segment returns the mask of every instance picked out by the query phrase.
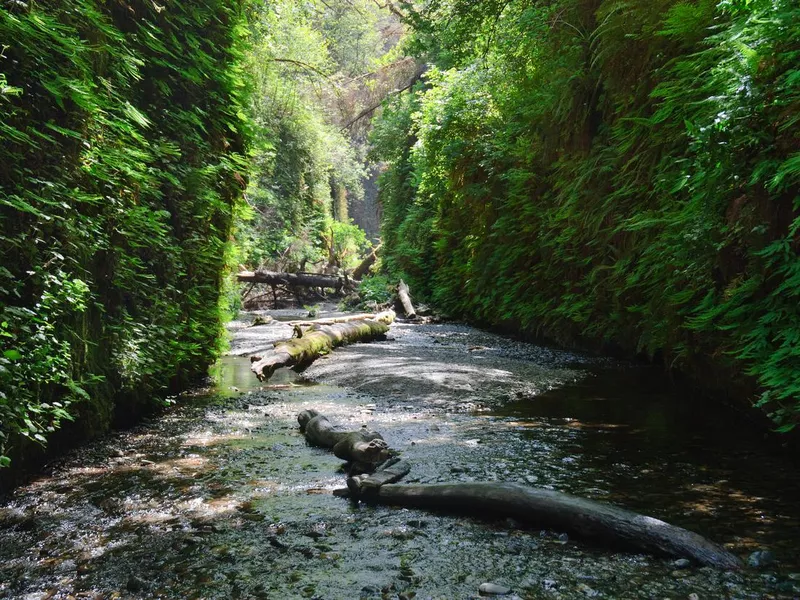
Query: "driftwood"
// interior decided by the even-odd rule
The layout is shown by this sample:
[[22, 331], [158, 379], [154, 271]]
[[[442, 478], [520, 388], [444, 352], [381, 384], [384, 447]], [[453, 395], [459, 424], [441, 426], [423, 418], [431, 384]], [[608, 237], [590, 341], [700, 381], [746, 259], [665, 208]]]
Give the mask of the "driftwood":
[[356, 280], [362, 279], [368, 272], [377, 259], [377, 254], [381, 247], [380, 243], [377, 247], [373, 248], [369, 255], [367, 255], [360, 264], [356, 267], [352, 273], [352, 278]]
[[354, 287], [358, 282], [346, 277], [313, 273], [287, 273], [258, 270], [254, 271], [241, 271], [237, 277], [238, 281], [243, 282], [260, 283], [272, 285], [285, 285], [293, 288], [300, 287], [313, 287], [335, 289], [338, 293], [343, 289]]
[[664, 556], [687, 558], [701, 564], [726, 569], [741, 569], [741, 561], [727, 550], [697, 534], [657, 519], [614, 506], [550, 490], [511, 483], [454, 483], [423, 485], [393, 484], [409, 472], [410, 464], [389, 457], [391, 452], [380, 434], [365, 431], [347, 432], [337, 431], [326, 417], [311, 409], [298, 414], [298, 421], [308, 441], [315, 445], [332, 448], [337, 457], [350, 461], [365, 459], [373, 464], [386, 460], [373, 474], [353, 476], [347, 479], [347, 489], [335, 490], [335, 495], [369, 502], [479, 516], [510, 517], [527, 524], [549, 528], [613, 547]]
[[701, 564], [727, 569], [741, 569], [741, 561], [722, 547], [697, 534], [654, 518], [642, 515], [617, 507], [549, 490], [508, 483], [463, 483], [420, 485], [384, 485], [371, 497], [377, 503], [472, 514], [511, 517], [522, 522], [566, 532], [581, 538], [603, 542], [616, 547], [664, 556], [689, 558]]
[[410, 300], [410, 291], [408, 285], [401, 279], [398, 286], [398, 297], [403, 308], [403, 310], [407, 318], [412, 319], [416, 318], [416, 312]]
[[268, 380], [277, 368], [308, 365], [322, 355], [329, 353], [333, 348], [347, 343], [372, 341], [383, 337], [389, 328], [393, 313], [382, 313], [375, 316], [383, 321], [366, 319], [329, 325], [314, 325], [304, 331], [299, 325], [295, 325], [295, 332], [299, 337], [275, 342], [273, 349], [262, 355], [251, 357], [251, 369], [261, 381]]
[[307, 441], [312, 445], [332, 449], [334, 455], [348, 462], [374, 466], [387, 460], [390, 455], [389, 447], [378, 432], [370, 432], [365, 429], [356, 431], [343, 431], [338, 429], [324, 416], [313, 410], [304, 410], [298, 416], [298, 421]]
[[349, 494], [353, 499], [368, 499], [373, 498], [378, 494], [380, 489], [383, 485], [393, 483], [401, 479], [410, 472], [411, 465], [406, 461], [402, 461], [396, 458], [390, 458], [385, 462], [372, 474], [365, 474], [355, 475], [348, 478], [347, 483]]
[[347, 315], [339, 317], [334, 317], [321, 319], [300, 321], [292, 321], [288, 323], [294, 326], [308, 327], [318, 325], [331, 325], [339, 323], [343, 323], [360, 320], [373, 320], [390, 324], [394, 321], [395, 315], [393, 311], [386, 311], [379, 313], [366, 313]]

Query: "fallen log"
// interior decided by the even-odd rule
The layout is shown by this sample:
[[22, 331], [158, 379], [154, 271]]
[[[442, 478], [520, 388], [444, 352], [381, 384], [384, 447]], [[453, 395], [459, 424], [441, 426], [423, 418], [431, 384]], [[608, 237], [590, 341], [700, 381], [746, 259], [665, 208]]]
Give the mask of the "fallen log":
[[300, 321], [293, 321], [289, 322], [290, 325], [295, 326], [308, 327], [318, 325], [331, 325], [339, 323], [344, 323], [361, 320], [372, 320], [388, 324], [390, 324], [394, 321], [396, 314], [391, 310], [378, 313], [367, 313], [348, 315], [343, 316], [312, 320]]
[[345, 461], [373, 467], [387, 460], [391, 453], [388, 446], [379, 433], [367, 431], [366, 429], [355, 431], [343, 431], [337, 428], [324, 416], [313, 410], [304, 410], [298, 416], [298, 421], [306, 439], [312, 445], [332, 449], [334, 455]]
[[566, 532], [580, 538], [602, 542], [615, 547], [665, 556], [687, 558], [701, 564], [727, 569], [741, 569], [741, 561], [727, 550], [695, 533], [654, 518], [642, 515], [620, 508], [554, 491], [515, 484], [514, 483], [464, 483], [417, 485], [381, 485], [376, 492], [365, 497], [377, 503], [461, 513], [510, 517], [525, 523]]
[[416, 312], [410, 300], [410, 291], [408, 285], [401, 279], [398, 286], [398, 297], [403, 308], [403, 310], [407, 318], [412, 319], [416, 318]]
[[298, 327], [301, 337], [277, 341], [272, 349], [259, 356], [251, 357], [251, 369], [261, 381], [268, 380], [277, 368], [288, 366], [301, 366], [309, 364], [322, 355], [329, 353], [333, 348], [347, 343], [372, 341], [383, 337], [389, 328], [389, 323], [364, 319], [355, 321], [330, 325], [314, 325], [304, 332]]
[[254, 271], [240, 271], [237, 277], [238, 281], [243, 282], [260, 283], [272, 285], [285, 285], [291, 287], [313, 287], [333, 289], [340, 293], [341, 289], [354, 287], [358, 282], [346, 277], [313, 273], [286, 273], [263, 270]]
[[374, 473], [357, 475], [348, 478], [347, 483], [350, 497], [356, 499], [366, 499], [373, 498], [378, 494], [381, 487], [386, 484], [393, 483], [401, 479], [410, 472], [410, 464], [406, 461], [402, 461], [396, 458], [387, 460], [382, 466], [381, 464]]
[[362, 279], [368, 272], [377, 259], [377, 254], [381, 247], [380, 243], [379, 245], [372, 249], [372, 250], [354, 270], [352, 273], [352, 278], [356, 280]]

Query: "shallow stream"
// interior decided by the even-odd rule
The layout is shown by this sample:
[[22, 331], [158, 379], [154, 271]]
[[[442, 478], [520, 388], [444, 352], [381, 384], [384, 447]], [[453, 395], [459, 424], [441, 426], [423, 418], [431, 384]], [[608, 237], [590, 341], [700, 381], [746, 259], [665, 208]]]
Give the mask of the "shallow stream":
[[[0, 502], [0, 598], [177, 598], [462, 599], [477, 597], [480, 583], [492, 582], [510, 587], [517, 598], [800, 598], [800, 478], [785, 458], [768, 454], [760, 437], [721, 407], [706, 408], [672, 393], [657, 371], [525, 344], [465, 326], [394, 324], [388, 341], [339, 349], [301, 374], [281, 370], [264, 386], [251, 374], [246, 356], [291, 333], [284, 314], [272, 324], [246, 328], [250, 314], [232, 325], [232, 351], [211, 370], [217, 384], [188, 394], [161, 416], [76, 450], [39, 478]], [[693, 530], [723, 544], [746, 560], [754, 550], [769, 549], [772, 564], [735, 573], [706, 568], [680, 568], [673, 560], [610, 551], [570, 539], [558, 532], [528, 529], [513, 521], [489, 521], [403, 509], [354, 505], [330, 493], [345, 484], [339, 460], [324, 450], [309, 447], [297, 430], [296, 414], [313, 407], [346, 427], [376, 429], [414, 465], [407, 482], [510, 480], [612, 502]]]

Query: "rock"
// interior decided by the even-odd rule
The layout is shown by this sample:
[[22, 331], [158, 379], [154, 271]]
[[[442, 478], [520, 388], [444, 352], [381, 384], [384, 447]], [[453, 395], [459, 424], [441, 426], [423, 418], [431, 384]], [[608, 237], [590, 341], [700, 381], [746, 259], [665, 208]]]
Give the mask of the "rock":
[[753, 568], [763, 568], [772, 564], [775, 562], [775, 557], [774, 553], [768, 550], [759, 550], [754, 552], [748, 557], [747, 564]]
[[547, 591], [552, 591], [556, 590], [559, 586], [557, 581], [550, 579], [543, 579], [542, 583], [543, 588]]
[[698, 594], [693, 592], [688, 595], [688, 600], [699, 600], [699, 596]]
[[363, 587], [362, 587], [361, 591], [362, 595], [381, 595], [381, 589], [376, 586], [368, 585]]
[[479, 594], [483, 596], [500, 596], [507, 595], [511, 593], [511, 588], [499, 584], [493, 583], [484, 583], [479, 586]]
[[8, 528], [18, 526], [24, 530], [32, 529], [34, 525], [33, 517], [28, 513], [22, 510], [14, 508], [0, 508], [0, 529]]
[[146, 583], [143, 579], [135, 575], [131, 575], [128, 580], [126, 584], [126, 589], [131, 592], [139, 592], [145, 589]]
[[675, 569], [688, 569], [691, 565], [691, 561], [685, 558], [681, 558], [676, 560], [672, 564]]

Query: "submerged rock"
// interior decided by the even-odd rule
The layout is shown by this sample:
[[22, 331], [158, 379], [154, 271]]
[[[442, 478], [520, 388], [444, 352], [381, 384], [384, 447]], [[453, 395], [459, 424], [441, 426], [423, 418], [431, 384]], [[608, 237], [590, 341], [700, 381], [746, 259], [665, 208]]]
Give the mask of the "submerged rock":
[[507, 595], [511, 593], [511, 588], [499, 584], [493, 583], [484, 583], [479, 586], [479, 594], [483, 596], [500, 596]]
[[775, 554], [769, 550], [759, 550], [754, 552], [748, 557], [747, 564], [753, 568], [763, 568], [773, 564], [775, 561]]
[[691, 565], [691, 561], [685, 558], [681, 558], [676, 560], [672, 564], [675, 569], [688, 569]]

